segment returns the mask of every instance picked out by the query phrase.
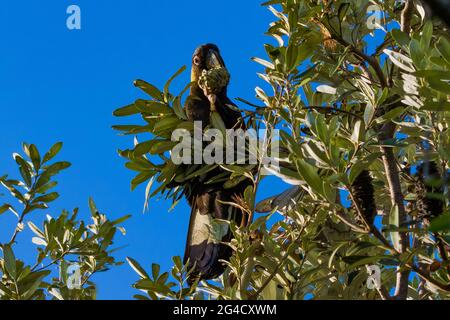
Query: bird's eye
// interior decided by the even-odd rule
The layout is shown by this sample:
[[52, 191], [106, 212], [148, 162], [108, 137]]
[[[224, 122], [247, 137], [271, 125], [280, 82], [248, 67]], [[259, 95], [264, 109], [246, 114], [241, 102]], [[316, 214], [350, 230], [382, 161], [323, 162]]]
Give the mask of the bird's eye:
[[193, 63], [198, 66], [199, 64], [200, 66], [200, 61], [201, 63], [200, 58], [199, 56], [195, 56], [193, 60]]

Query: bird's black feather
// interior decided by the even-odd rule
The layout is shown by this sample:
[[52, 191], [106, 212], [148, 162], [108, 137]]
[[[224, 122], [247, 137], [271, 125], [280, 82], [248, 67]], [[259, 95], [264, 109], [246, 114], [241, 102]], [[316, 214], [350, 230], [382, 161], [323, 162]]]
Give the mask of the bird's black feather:
[[[191, 213], [184, 258], [185, 263], [189, 261], [190, 268], [195, 267], [189, 282], [199, 279], [212, 279], [221, 275], [226, 267], [222, 260], [229, 260], [233, 250], [226, 244], [234, 237], [226, 221], [233, 221], [238, 225], [242, 225], [243, 212], [235, 207], [224, 203], [229, 202], [234, 202], [235, 197], [242, 195], [249, 182], [245, 181], [230, 189], [225, 189], [223, 183], [206, 185], [202, 182], [224, 172], [219, 168], [191, 182], [187, 190], [186, 195], [191, 208]], [[205, 60], [209, 55], [208, 50], [212, 50], [216, 55], [217, 60], [225, 67], [217, 46], [210, 44], [199, 47], [194, 53], [191, 75], [193, 84], [185, 105], [186, 112], [190, 121], [202, 121], [203, 129], [210, 124], [211, 102], [198, 84], [199, 77], [208, 64]], [[240, 112], [233, 109], [234, 105], [227, 96], [227, 89], [225, 85], [216, 95], [215, 109], [219, 114], [227, 129], [238, 128], [244, 129], [244, 124]]]

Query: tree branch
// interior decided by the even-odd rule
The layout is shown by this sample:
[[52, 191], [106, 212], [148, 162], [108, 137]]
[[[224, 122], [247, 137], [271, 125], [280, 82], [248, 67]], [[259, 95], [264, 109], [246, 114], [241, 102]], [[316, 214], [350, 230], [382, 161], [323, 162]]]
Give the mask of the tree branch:
[[[398, 215], [399, 225], [403, 225], [407, 220], [407, 216], [404, 204], [404, 197], [401, 189], [401, 185], [397, 161], [392, 147], [381, 146], [381, 149], [383, 162], [386, 174], [392, 205], [398, 207]], [[407, 296], [409, 281], [409, 270], [398, 272], [395, 293], [395, 298], [405, 300]], [[410, 23], [414, 5], [412, 0], [407, 0], [404, 8], [401, 14], [401, 30], [404, 32], [409, 33], [411, 29]], [[384, 141], [392, 139], [395, 136], [396, 126], [394, 122], [388, 122], [381, 128], [380, 141], [383, 145]], [[409, 246], [409, 242], [408, 233], [404, 232], [399, 232], [400, 239], [396, 249], [397, 249], [400, 254], [406, 252]]]
[[334, 40], [335, 40], [342, 45], [346, 47], [349, 47], [351, 52], [353, 52], [356, 56], [361, 62], [367, 62], [374, 70], [380, 82], [382, 88], [388, 87], [387, 86], [387, 82], [383, 72], [380, 65], [375, 57], [366, 54], [351, 44], [341, 37], [335, 34], [332, 35], [332, 36]]
[[410, 269], [418, 274], [421, 278], [437, 287], [442, 290], [448, 292], [450, 292], [450, 283], [446, 284], [444, 284], [432, 278], [427, 274], [421, 270], [421, 269], [414, 266], [408, 265], [406, 266], [410, 268]]

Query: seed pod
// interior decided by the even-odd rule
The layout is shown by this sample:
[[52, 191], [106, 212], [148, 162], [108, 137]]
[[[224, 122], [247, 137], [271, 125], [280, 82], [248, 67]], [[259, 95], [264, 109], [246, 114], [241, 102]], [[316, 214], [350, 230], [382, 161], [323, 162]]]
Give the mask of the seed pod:
[[368, 223], [372, 224], [376, 215], [376, 207], [374, 194], [373, 180], [368, 170], [364, 170], [359, 174], [355, 180], [352, 185], [352, 191], [354, 198], [354, 200], [361, 210], [361, 212]]
[[417, 197], [416, 205], [418, 212], [418, 216], [425, 218], [435, 217], [441, 214], [444, 208], [444, 202], [440, 199], [431, 196], [430, 193], [439, 194], [443, 194], [442, 183], [439, 183], [441, 175], [438, 169], [437, 164], [433, 161], [422, 163], [417, 169], [417, 181], [415, 185], [415, 190]]
[[209, 70], [204, 70], [199, 78], [198, 83], [199, 87], [204, 90], [206, 94], [215, 94], [219, 93], [222, 89], [228, 85], [230, 78], [228, 71], [224, 68], [216, 68]]

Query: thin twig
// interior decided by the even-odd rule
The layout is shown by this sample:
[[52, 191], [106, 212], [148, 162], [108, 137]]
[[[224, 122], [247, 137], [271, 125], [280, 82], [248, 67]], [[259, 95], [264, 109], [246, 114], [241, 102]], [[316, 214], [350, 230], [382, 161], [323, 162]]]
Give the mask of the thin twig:
[[432, 284], [442, 290], [448, 292], [450, 292], [450, 283], [446, 284], [441, 283], [441, 282], [434, 279], [424, 272], [421, 269], [411, 265], [407, 264], [406, 266], [416, 273], [422, 278], [428, 282]]
[[309, 108], [317, 110], [321, 110], [327, 112], [335, 112], [342, 113], [353, 116], [354, 117], [362, 119], [362, 117], [361, 116], [351, 112], [337, 108], [329, 106], [307, 106], [304, 108]]
[[338, 212], [334, 212], [334, 213], [339, 220], [340, 220], [354, 231], [360, 233], [364, 234], [368, 234], [369, 232], [368, 230], [360, 227], [347, 220], [343, 215]]
[[8, 244], [11, 245], [15, 242], [17, 236], [22, 230], [20, 226], [23, 223], [26, 213], [25, 209], [20, 216], [13, 234]]
[[351, 52], [353, 52], [356, 56], [361, 62], [367, 62], [374, 70], [380, 82], [382, 88], [388, 87], [387, 86], [387, 84], [386, 79], [380, 65], [375, 57], [366, 54], [342, 38], [342, 37], [335, 34], [332, 34], [333, 39], [340, 43], [342, 45], [350, 48]]

